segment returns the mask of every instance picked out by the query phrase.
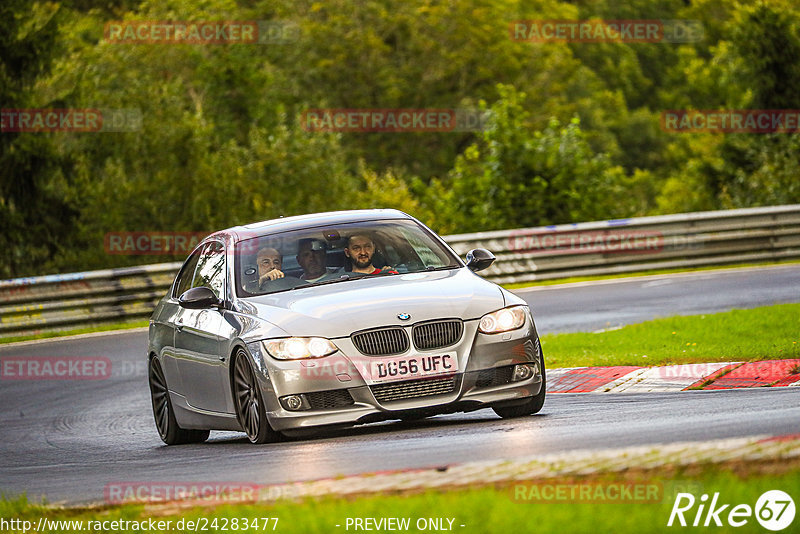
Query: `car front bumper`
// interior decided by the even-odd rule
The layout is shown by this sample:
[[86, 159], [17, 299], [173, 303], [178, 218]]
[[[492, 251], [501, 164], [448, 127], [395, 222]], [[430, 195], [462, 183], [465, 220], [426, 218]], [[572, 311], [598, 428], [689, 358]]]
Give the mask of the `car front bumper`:
[[[413, 379], [374, 383], [359, 368], [381, 358], [363, 356], [346, 337], [334, 340], [340, 351], [328, 357], [316, 360], [280, 361], [269, 356], [259, 342], [248, 345], [255, 365], [264, 400], [267, 417], [273, 429], [281, 431], [332, 425], [354, 425], [386, 420], [421, 417], [439, 414], [471, 411], [494, 405], [514, 405], [540, 393], [543, 382], [541, 370], [544, 366], [539, 339], [532, 319], [529, 315], [523, 328], [511, 332], [489, 335], [478, 332], [478, 321], [464, 321], [464, 335], [456, 345], [427, 353], [451, 353], [458, 361], [458, 372]], [[528, 379], [513, 381], [513, 368], [519, 365], [529, 365], [533, 373]], [[304, 410], [291, 410], [287, 408], [285, 399], [289, 394], [303, 397]]]

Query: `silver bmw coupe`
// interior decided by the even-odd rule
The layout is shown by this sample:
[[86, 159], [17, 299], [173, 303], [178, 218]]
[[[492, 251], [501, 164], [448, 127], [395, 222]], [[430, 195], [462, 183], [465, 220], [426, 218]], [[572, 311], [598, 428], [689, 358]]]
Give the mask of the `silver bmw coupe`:
[[189, 255], [164, 298], [158, 304], [149, 322], [149, 382], [156, 428], [167, 445], [206, 441], [210, 430], [244, 431], [252, 443], [275, 441], [286, 431], [334, 425], [353, 425], [393, 419], [402, 420], [489, 408], [503, 418], [538, 413], [545, 400], [545, 365], [532, 313], [521, 298], [473, 273], [488, 267], [496, 258], [483, 248], [470, 251], [463, 262], [441, 238], [413, 217], [395, 210], [359, 210], [289, 217], [227, 229], [208, 236]]

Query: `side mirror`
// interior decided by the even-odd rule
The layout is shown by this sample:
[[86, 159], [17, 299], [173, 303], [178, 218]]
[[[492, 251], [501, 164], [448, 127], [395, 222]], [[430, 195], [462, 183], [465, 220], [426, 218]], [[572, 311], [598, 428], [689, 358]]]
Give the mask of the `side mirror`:
[[184, 292], [179, 298], [179, 305], [184, 308], [189, 309], [204, 309], [222, 305], [221, 300], [217, 297], [211, 289], [207, 287], [195, 287]]
[[466, 265], [471, 271], [476, 272], [487, 268], [494, 262], [496, 258], [492, 253], [485, 249], [478, 248], [469, 251], [466, 256]]

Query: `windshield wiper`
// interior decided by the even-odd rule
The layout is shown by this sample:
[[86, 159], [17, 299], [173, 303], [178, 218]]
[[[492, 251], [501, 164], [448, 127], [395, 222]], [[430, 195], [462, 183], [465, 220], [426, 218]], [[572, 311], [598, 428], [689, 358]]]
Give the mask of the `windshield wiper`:
[[311, 282], [292, 287], [289, 290], [301, 289], [310, 287], [314, 287], [324, 285], [345, 281], [356, 278], [360, 278], [367, 275], [362, 274], [348, 273], [344, 273], [340, 277], [316, 282]]
[[429, 266], [425, 268], [425, 272], [430, 272], [444, 270], [456, 269], [460, 267], [457, 265], [447, 265], [445, 266], [437, 267]]

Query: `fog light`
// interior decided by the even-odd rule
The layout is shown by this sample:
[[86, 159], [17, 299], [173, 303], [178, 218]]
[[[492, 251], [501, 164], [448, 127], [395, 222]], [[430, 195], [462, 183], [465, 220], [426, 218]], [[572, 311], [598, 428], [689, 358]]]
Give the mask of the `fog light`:
[[303, 403], [302, 398], [298, 395], [291, 395], [284, 398], [285, 406], [290, 410], [297, 410], [301, 409]]
[[529, 379], [533, 374], [533, 369], [528, 365], [515, 365], [512, 380], [515, 381], [520, 381]]

